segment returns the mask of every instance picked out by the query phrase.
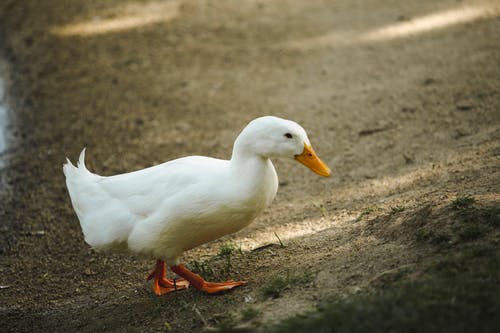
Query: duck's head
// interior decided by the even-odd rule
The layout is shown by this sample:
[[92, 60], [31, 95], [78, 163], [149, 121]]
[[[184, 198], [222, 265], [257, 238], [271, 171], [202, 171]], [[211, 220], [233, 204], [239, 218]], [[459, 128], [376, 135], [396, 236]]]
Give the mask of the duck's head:
[[308, 137], [304, 129], [298, 124], [292, 121], [272, 116], [265, 116], [253, 120], [245, 127], [236, 140], [233, 154], [237, 152], [242, 153], [251, 153], [259, 155], [265, 158], [273, 158], [278, 157], [293, 158], [306, 166], [316, 173], [322, 176], [330, 176], [331, 172], [328, 166], [322, 161], [318, 157], [311, 145]]

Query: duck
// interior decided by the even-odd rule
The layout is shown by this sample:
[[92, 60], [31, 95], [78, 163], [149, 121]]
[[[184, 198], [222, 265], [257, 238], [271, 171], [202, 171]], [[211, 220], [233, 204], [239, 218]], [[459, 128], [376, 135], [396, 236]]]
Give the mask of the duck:
[[[85, 147], [81, 152], [76, 166], [67, 158], [62, 167], [72, 206], [78, 218], [86, 243], [97, 251], [126, 252], [156, 260], [156, 265], [146, 279], [153, 280], [153, 291], [158, 296], [192, 287], [210, 294], [219, 293], [247, 284], [243, 281], [208, 282], [199, 275], [190, 271], [179, 259], [184, 252], [229, 234], [234, 233], [249, 225], [265, 209], [271, 204], [278, 190], [278, 176], [271, 160], [277, 158], [295, 159], [320, 176], [329, 177], [332, 171], [316, 154], [304, 129], [296, 122], [273, 116], [263, 116], [250, 121], [235, 139], [230, 160], [201, 156], [191, 156], [183, 157], [140, 170], [105, 177], [91, 172], [85, 166]], [[172, 279], [167, 278], [168, 268], [179, 277]]]

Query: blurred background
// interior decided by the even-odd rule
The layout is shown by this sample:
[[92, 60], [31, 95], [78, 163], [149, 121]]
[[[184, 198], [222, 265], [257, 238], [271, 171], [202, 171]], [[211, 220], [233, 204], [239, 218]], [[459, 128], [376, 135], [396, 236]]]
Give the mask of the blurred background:
[[[486, 332], [499, 322], [498, 234], [500, 125], [500, 2], [492, 0], [395, 1], [389, 0], [348, 1], [217, 0], [145, 1], [3, 0], [0, 4], [0, 316], [6, 331], [171, 331], [187, 332], [231, 329], [301, 331], [333, 326], [349, 330], [469, 330], [478, 327]], [[261, 115], [275, 115], [301, 123], [320, 157], [332, 168], [333, 176], [325, 180], [292, 161], [275, 161], [281, 187], [273, 205], [247, 229], [187, 253], [184, 261], [197, 271], [218, 278], [247, 280], [249, 285], [217, 298], [189, 290], [157, 298], [145, 280], [154, 261], [125, 255], [95, 253], [85, 244], [65, 187], [62, 166], [66, 156], [75, 161], [82, 148], [87, 147], [87, 167], [98, 174], [109, 175], [140, 169], [182, 156], [201, 155], [230, 159], [233, 140], [249, 121]]]

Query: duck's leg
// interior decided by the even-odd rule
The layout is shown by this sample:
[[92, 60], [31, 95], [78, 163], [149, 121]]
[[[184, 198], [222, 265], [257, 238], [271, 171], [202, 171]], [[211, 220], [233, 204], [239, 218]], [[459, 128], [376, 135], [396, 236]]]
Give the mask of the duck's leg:
[[189, 287], [189, 281], [182, 278], [180, 279], [166, 279], [166, 266], [164, 261], [158, 259], [156, 263], [156, 267], [150, 274], [147, 279], [148, 280], [154, 279], [153, 289], [156, 295], [160, 296], [170, 292], [185, 289]]
[[180, 265], [170, 266], [171, 270], [180, 276], [184, 277], [187, 281], [197, 289], [204, 291], [210, 294], [228, 290], [245, 284], [247, 283], [243, 281], [229, 281], [217, 283], [205, 281], [202, 277], [190, 271], [183, 265], [179, 264]]

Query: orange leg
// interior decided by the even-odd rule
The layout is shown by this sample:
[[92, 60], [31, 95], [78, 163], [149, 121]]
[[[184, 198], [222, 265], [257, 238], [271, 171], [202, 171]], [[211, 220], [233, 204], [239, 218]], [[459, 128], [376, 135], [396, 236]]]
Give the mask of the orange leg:
[[171, 270], [180, 276], [184, 277], [189, 283], [193, 285], [196, 289], [204, 291], [210, 294], [228, 290], [246, 284], [246, 282], [242, 281], [229, 281], [217, 283], [209, 282], [205, 281], [202, 277], [190, 271], [183, 265], [179, 264], [180, 265], [170, 266]]
[[166, 267], [165, 262], [161, 260], [157, 260], [155, 269], [151, 272], [147, 279], [150, 280], [154, 278], [154, 282], [153, 289], [156, 295], [160, 296], [170, 292], [185, 289], [189, 287], [189, 282], [184, 279], [166, 279]]

